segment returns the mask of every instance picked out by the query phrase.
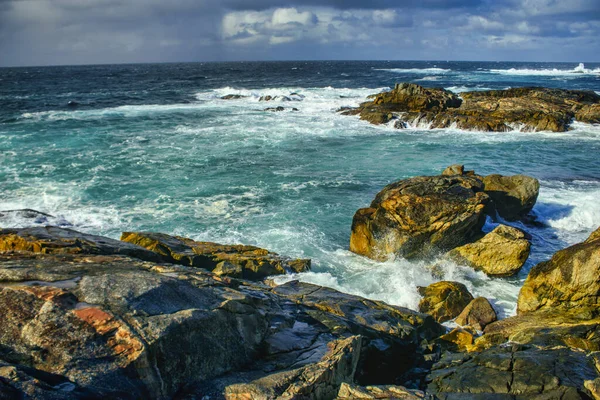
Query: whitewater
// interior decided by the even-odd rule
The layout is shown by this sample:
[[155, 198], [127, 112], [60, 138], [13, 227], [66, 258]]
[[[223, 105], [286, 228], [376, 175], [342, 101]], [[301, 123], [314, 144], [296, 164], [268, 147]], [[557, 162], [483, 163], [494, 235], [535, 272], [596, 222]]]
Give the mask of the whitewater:
[[[600, 225], [600, 126], [575, 122], [571, 131], [559, 133], [514, 131], [505, 133], [469, 132], [415, 125], [399, 132], [391, 126], [376, 126], [336, 112], [340, 107], [357, 106], [371, 94], [390, 89], [397, 82], [411, 82], [461, 92], [525, 86], [539, 86], [600, 91], [600, 68], [599, 64], [408, 62], [345, 62], [211, 63], [25, 68], [0, 68], [0, 211], [31, 208], [53, 215], [30, 220], [10, 213], [0, 218], [1, 227], [52, 224], [117, 238], [123, 230], [157, 231], [210, 241], [258, 245], [291, 257], [312, 258], [312, 272], [276, 277], [277, 282], [297, 279], [415, 309], [419, 300], [417, 288], [443, 279], [464, 282], [473, 294], [488, 297], [503, 316], [514, 315], [519, 290], [531, 267], [565, 246], [581, 241]], [[347, 251], [353, 213], [369, 204], [377, 192], [390, 182], [418, 175], [437, 175], [447, 166], [458, 162], [479, 173], [528, 174], [541, 181], [540, 197], [533, 211], [540, 224], [518, 226], [532, 235], [532, 253], [523, 270], [513, 278], [492, 278], [461, 265], [445, 261], [435, 270], [430, 263], [392, 259], [380, 264]], [[277, 105], [285, 109], [279, 112], [264, 111]], [[273, 101], [260, 101], [263, 96], [277, 97]], [[494, 223], [488, 220], [485, 230], [494, 229]], [[226, 95], [239, 95], [238, 99], [224, 100]]]

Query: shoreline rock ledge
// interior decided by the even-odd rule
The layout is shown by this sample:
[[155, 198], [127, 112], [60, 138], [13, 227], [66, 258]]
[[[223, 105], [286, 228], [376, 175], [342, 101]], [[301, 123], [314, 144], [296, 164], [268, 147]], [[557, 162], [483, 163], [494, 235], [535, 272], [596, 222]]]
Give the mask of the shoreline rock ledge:
[[294, 281], [274, 287], [261, 282], [221, 275], [207, 270], [225, 262], [242, 274], [264, 261], [269, 272], [286, 260], [264, 250], [248, 246], [225, 246], [155, 233], [125, 233], [124, 238], [137, 244], [50, 226], [0, 230], [0, 399], [68, 400], [113, 399], [334, 399], [345, 382], [343, 396], [369, 391], [360, 386], [403, 383], [411, 385], [414, 390], [389, 389], [398, 393], [418, 393], [435, 353], [432, 342], [446, 331], [431, 316], [318, 286]]
[[592, 91], [569, 90], [534, 87], [511, 88], [504, 90], [476, 91], [457, 94], [441, 88], [427, 88], [411, 83], [397, 83], [393, 90], [369, 96], [373, 100], [362, 103], [358, 108], [345, 108], [340, 110], [343, 115], [360, 115], [360, 119], [376, 124], [385, 124], [395, 120], [394, 127], [401, 129], [411, 126], [425, 126], [429, 128], [445, 128], [454, 127], [466, 130], [503, 132], [518, 129], [526, 131], [546, 131], [563, 132], [568, 130], [573, 120], [588, 123], [600, 123], [600, 95]]
[[500, 224], [491, 232], [486, 234], [482, 231], [486, 218], [514, 220], [529, 220], [533, 218], [529, 214], [538, 197], [539, 185], [537, 179], [523, 175], [507, 176], [496, 175], [480, 176], [471, 171], [465, 171], [463, 165], [452, 165], [439, 176], [421, 176], [402, 180], [388, 185], [377, 194], [369, 207], [357, 210], [353, 218], [350, 240], [350, 251], [382, 262], [390, 257], [397, 256], [409, 259], [431, 259], [441, 255], [485, 272], [491, 276], [510, 276], [518, 272], [527, 260], [530, 250], [529, 235], [516, 228]]

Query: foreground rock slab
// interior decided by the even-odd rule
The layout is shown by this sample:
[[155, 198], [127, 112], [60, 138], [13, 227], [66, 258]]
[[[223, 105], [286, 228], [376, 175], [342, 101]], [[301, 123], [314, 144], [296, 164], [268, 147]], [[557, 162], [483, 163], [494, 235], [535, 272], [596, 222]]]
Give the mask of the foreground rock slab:
[[207, 269], [218, 275], [225, 275], [233, 277], [254, 280], [259, 280], [271, 275], [284, 274], [288, 272], [304, 272], [310, 270], [310, 259], [289, 259], [259, 247], [244, 245], [226, 245], [210, 242], [200, 242], [187, 238], [151, 232], [124, 232], [121, 237], [122, 241], [141, 246], [159, 255], [168, 262]]
[[[70, 241], [63, 242], [64, 251], [60, 251], [55, 240], [52, 254], [40, 253], [38, 248], [0, 253], [0, 308], [2, 315], [0, 334], [0, 397], [28, 394], [35, 399], [60, 398], [63, 389], [69, 393], [61, 398], [166, 399], [176, 396], [183, 398], [259, 398], [268, 394], [313, 398], [334, 398], [341, 383], [377, 384], [379, 379], [392, 381], [420, 367], [429, 343], [445, 330], [427, 315], [308, 284], [292, 282], [273, 288], [260, 283], [217, 275], [200, 268], [142, 260], [120, 254], [120, 247], [103, 247], [102, 254], [80, 254], [82, 246]], [[77, 238], [77, 232], [70, 230], [68, 239]], [[80, 241], [92, 240], [86, 235], [79, 234]]]
[[449, 91], [438, 88], [427, 88], [411, 83], [396, 84], [393, 90], [373, 95], [372, 100], [361, 104], [358, 108], [342, 111], [347, 115], [359, 114], [361, 119], [377, 124], [383, 124], [395, 120], [394, 127], [399, 128], [410, 126], [425, 126], [429, 128], [443, 128], [454, 127], [467, 130], [504, 132], [518, 128], [527, 131], [547, 131], [562, 132], [568, 130], [573, 119], [589, 123], [600, 123], [600, 96], [592, 91], [567, 90], [531, 87], [461, 93], [460, 97]]

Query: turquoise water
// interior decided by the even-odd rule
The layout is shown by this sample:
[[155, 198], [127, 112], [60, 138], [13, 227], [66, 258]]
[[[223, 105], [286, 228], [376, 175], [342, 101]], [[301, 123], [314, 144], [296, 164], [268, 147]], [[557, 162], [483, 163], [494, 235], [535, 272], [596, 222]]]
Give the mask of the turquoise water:
[[[385, 184], [416, 175], [437, 175], [448, 165], [458, 162], [479, 173], [528, 174], [539, 178], [543, 186], [535, 212], [544, 226], [520, 226], [533, 235], [533, 254], [519, 277], [493, 280], [460, 265], [444, 263], [443, 278], [465, 282], [475, 294], [490, 297], [501, 312], [512, 315], [520, 286], [531, 266], [567, 245], [580, 241], [600, 225], [600, 126], [574, 123], [574, 130], [563, 133], [490, 133], [426, 129], [418, 126], [401, 132], [387, 126], [373, 126], [356, 118], [336, 114], [338, 107], [359, 105], [367, 95], [388, 89], [396, 82], [407, 81], [460, 91], [535, 85], [600, 91], [600, 69], [598, 65], [481, 63], [293, 62], [273, 63], [180, 64], [0, 69], [0, 210], [30, 208], [55, 215], [46, 222], [117, 238], [126, 230], [150, 230], [220, 242], [253, 244], [294, 257], [312, 258], [313, 272], [278, 279], [301, 279], [415, 309], [419, 299], [416, 288], [442, 279], [431, 274], [426, 264], [399, 260], [377, 263], [347, 252], [352, 216], [357, 209], [366, 206]], [[0, 221], [4, 227], [30, 225], [35, 221], [10, 217]], [[293, 101], [259, 102], [263, 95], [289, 96]], [[248, 96], [239, 100], [221, 100], [227, 93]], [[280, 105], [287, 108], [282, 112], [267, 112], [262, 109]]]

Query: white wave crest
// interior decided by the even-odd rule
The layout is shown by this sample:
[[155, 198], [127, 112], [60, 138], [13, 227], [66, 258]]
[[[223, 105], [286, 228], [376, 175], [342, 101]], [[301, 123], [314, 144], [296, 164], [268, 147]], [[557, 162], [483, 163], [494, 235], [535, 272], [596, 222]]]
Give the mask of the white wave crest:
[[591, 69], [587, 69], [583, 63], [581, 63], [576, 67], [570, 70], [550, 69], [517, 69], [513, 68], [507, 69], [490, 69], [489, 72], [499, 74], [506, 75], [529, 76], [552, 76], [575, 77], [580, 77], [592, 75], [600, 75], [600, 68]]

